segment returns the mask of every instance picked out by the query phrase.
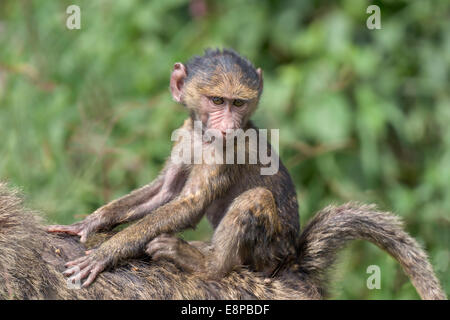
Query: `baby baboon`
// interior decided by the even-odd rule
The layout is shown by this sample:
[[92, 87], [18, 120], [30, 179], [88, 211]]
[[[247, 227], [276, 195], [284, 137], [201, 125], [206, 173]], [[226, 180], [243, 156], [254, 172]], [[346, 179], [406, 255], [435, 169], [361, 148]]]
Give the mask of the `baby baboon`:
[[327, 281], [325, 275], [335, 258], [337, 250], [353, 239], [362, 239], [369, 240], [385, 250], [398, 260], [423, 299], [446, 299], [425, 254], [415, 241], [402, 230], [402, 225], [394, 215], [377, 211], [371, 206], [348, 204], [337, 207], [331, 206], [318, 213], [304, 229], [299, 240], [299, 256], [286, 261], [273, 277], [268, 277], [261, 273], [251, 272], [244, 267], [235, 270], [218, 280], [206, 279], [193, 272], [187, 272], [167, 260], [150, 261], [144, 257], [139, 260], [130, 260], [125, 264], [108, 272], [103, 272], [90, 287], [82, 289], [71, 289], [61, 272], [64, 268], [65, 261], [82, 254], [85, 249], [73, 236], [50, 234], [46, 232], [41, 220], [37, 214], [24, 209], [18, 193], [7, 189], [6, 185], [0, 183], [0, 299], [320, 299], [326, 296]]
[[[118, 224], [140, 219], [135, 223], [119, 232], [86, 255], [67, 263], [68, 269], [64, 275], [85, 279], [83, 286], [89, 286], [100, 272], [128, 259], [136, 257], [145, 251], [155, 259], [163, 257], [189, 269], [197, 271], [205, 277], [218, 279], [232, 270], [235, 266], [246, 265], [250, 270], [271, 275], [289, 258], [296, 256], [296, 244], [300, 230], [296, 192], [288, 172], [265, 138], [249, 120], [258, 105], [263, 86], [262, 69], [256, 69], [248, 60], [231, 50], [207, 50], [202, 57], [195, 57], [185, 64], [175, 62], [170, 81], [170, 87], [174, 100], [184, 105], [191, 115], [180, 129], [199, 143], [192, 146], [194, 150], [185, 162], [180, 163], [170, 157], [158, 178], [153, 182], [123, 197], [101, 207], [82, 221], [69, 226], [50, 226], [47, 231], [80, 235], [82, 243], [88, 235], [102, 229], [110, 229]], [[204, 214], [215, 230], [209, 251], [202, 251], [190, 244], [183, 242], [183, 250], [167, 250], [166, 244], [172, 244], [178, 247], [182, 244], [160, 235], [195, 227]], [[279, 166], [270, 174], [261, 174], [271, 168], [259, 157], [261, 150], [269, 150], [270, 158]], [[191, 144], [186, 149], [186, 141], [176, 142], [171, 154], [191, 150]], [[246, 145], [239, 145], [237, 136], [240, 132], [243, 136], [254, 132], [254, 138]], [[241, 151], [245, 155], [243, 163], [231, 161]], [[209, 162], [207, 156], [214, 153], [214, 160], [227, 160]], [[215, 139], [207, 139], [205, 133], [212, 134]], [[202, 153], [203, 158], [195, 159], [197, 153]], [[219, 138], [222, 142], [219, 148], [215, 143]]]

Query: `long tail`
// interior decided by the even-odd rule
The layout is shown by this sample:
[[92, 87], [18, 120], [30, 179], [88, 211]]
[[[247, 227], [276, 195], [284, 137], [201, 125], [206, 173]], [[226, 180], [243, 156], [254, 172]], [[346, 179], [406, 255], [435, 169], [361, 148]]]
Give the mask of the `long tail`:
[[422, 299], [446, 299], [446, 295], [441, 288], [426, 254], [420, 247], [418, 243], [403, 230], [403, 225], [399, 218], [393, 214], [377, 211], [375, 205], [362, 205], [354, 203], [349, 203], [341, 206], [328, 206], [316, 215], [303, 231], [300, 238], [300, 268], [310, 275], [318, 285], [325, 283], [327, 271], [335, 261], [337, 251], [351, 240], [359, 239], [368, 240], [386, 251], [400, 263], [412, 282]]

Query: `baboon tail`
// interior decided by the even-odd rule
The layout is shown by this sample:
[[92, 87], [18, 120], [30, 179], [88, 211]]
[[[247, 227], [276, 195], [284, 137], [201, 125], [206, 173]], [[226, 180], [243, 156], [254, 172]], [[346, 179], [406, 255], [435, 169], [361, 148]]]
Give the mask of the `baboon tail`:
[[420, 247], [418, 243], [403, 230], [403, 225], [400, 219], [393, 214], [378, 211], [374, 205], [364, 205], [353, 203], [348, 203], [341, 206], [328, 206], [316, 215], [303, 230], [300, 239], [300, 251], [299, 260], [300, 268], [314, 279], [319, 286], [325, 283], [327, 270], [331, 267], [336, 258], [337, 251], [351, 240], [362, 239], [370, 241], [386, 251], [399, 262], [415, 287], [422, 299], [446, 299], [446, 295], [441, 288], [426, 254]]

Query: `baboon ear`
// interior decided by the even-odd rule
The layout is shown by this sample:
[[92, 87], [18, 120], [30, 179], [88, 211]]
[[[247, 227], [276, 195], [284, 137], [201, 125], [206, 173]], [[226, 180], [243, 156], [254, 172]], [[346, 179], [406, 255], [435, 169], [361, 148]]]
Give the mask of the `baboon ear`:
[[182, 97], [184, 86], [184, 82], [187, 75], [186, 68], [182, 63], [174, 63], [174, 68], [171, 75], [170, 83], [170, 87], [173, 98], [176, 102], [182, 102]]
[[260, 83], [259, 87], [259, 91], [262, 91], [263, 87], [263, 72], [261, 68], [258, 68], [256, 71], [258, 75], [259, 79], [259, 83]]

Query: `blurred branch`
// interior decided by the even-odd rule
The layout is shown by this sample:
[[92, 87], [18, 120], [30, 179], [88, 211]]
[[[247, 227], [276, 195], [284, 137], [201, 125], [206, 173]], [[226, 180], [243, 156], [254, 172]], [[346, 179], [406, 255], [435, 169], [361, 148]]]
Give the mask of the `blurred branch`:
[[53, 91], [56, 85], [56, 83], [48, 81], [43, 81], [38, 71], [32, 65], [26, 64], [20, 64], [12, 66], [3, 64], [0, 63], [0, 71], [7, 73], [16, 74], [24, 77], [39, 88], [44, 91]]
[[330, 89], [333, 91], [340, 91], [344, 89], [350, 84], [352, 83], [356, 76], [354, 72], [350, 66], [349, 65], [345, 65], [340, 69], [338, 78], [336, 82], [331, 85]]
[[297, 141], [288, 145], [288, 147], [295, 150], [299, 152], [296, 156], [288, 160], [287, 165], [288, 167], [292, 167], [298, 165], [303, 161], [307, 159], [313, 158], [324, 154], [354, 147], [355, 143], [354, 139], [350, 139], [350, 140], [339, 143], [325, 145], [325, 144], [318, 145], [316, 146], [312, 146], [306, 143], [301, 141]]

